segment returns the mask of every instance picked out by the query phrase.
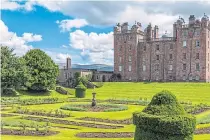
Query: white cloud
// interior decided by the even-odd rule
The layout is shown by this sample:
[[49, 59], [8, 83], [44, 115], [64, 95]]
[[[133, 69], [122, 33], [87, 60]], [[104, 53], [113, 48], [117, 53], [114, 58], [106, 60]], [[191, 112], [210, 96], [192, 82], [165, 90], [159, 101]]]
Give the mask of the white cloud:
[[22, 37], [17, 36], [16, 33], [12, 32], [9, 31], [7, 26], [6, 26], [2, 20], [0, 20], [0, 35], [1, 33], [0, 40], [0, 44], [4, 46], [7, 46], [11, 48], [14, 48], [14, 52], [19, 56], [21, 56], [25, 54], [28, 50], [33, 49], [33, 46], [28, 44], [28, 42], [40, 41], [42, 40], [42, 36], [40, 35], [34, 35], [31, 33], [24, 33]]
[[38, 35], [30, 33], [24, 33], [22, 38], [26, 41], [28, 42], [41, 41], [42, 40], [42, 36], [40, 35]]
[[83, 32], [85, 31], [77, 30], [74, 32], [70, 33], [70, 46], [76, 49], [82, 50], [81, 51], [81, 55], [85, 57], [89, 57], [89, 58], [92, 63], [100, 63], [113, 64], [113, 32], [107, 33], [108, 34], [102, 33], [98, 34], [93, 32], [89, 33], [90, 34]]
[[71, 20], [66, 20], [58, 21], [57, 19], [56, 23], [59, 24], [59, 28], [60, 28], [62, 32], [69, 31], [73, 28], [77, 28], [77, 29], [82, 27], [88, 25], [88, 22], [84, 19], [73, 19]]
[[71, 57], [71, 55], [67, 53], [66, 54], [62, 53], [55, 52], [42, 50], [46, 52], [46, 55], [47, 53], [50, 57], [51, 55], [51, 57], [55, 62], [55, 63], [59, 64], [60, 63], [65, 63], [66, 62], [66, 58], [69, 57]]

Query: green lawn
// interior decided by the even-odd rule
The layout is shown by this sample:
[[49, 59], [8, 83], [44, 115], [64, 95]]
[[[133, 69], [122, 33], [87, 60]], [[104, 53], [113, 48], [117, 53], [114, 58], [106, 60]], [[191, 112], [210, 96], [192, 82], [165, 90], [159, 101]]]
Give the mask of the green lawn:
[[[142, 83], [126, 83], [105, 83], [103, 87], [95, 89], [97, 99], [105, 100], [106, 99], [133, 99], [137, 100], [140, 98], [146, 98], [150, 99], [154, 94], [163, 90], [168, 90], [174, 93], [177, 97], [179, 101], [190, 101], [194, 104], [203, 103], [210, 104], [210, 84], [204, 83], [150, 83], [146, 84]], [[115, 139], [111, 138], [92, 138], [94, 139], [86, 138], [79, 138], [74, 135], [80, 132], [135, 132], [135, 125], [124, 125], [124, 128], [116, 129], [108, 129], [90, 128], [82, 126], [67, 125], [57, 124], [51, 123], [51, 130], [61, 131], [58, 135], [50, 136], [37, 137], [31, 136], [11, 136], [5, 135], [1, 136], [2, 140], [12, 140], [16, 139], [27, 140], [64, 140], [68, 139], [73, 140], [119, 140], [119, 137]], [[130, 118], [132, 117], [132, 113], [136, 111], [141, 111], [145, 106], [133, 105], [128, 105], [128, 110], [123, 111], [111, 112], [84, 112], [70, 111], [72, 116], [68, 118], [63, 118], [66, 120], [71, 120], [81, 122], [77, 118], [85, 117], [106, 118], [115, 120]], [[48, 97], [48, 96], [52, 97], [65, 98], [70, 97], [74, 98], [74, 95], [62, 95], [54, 91], [52, 91], [46, 94], [38, 96], [35, 94], [29, 94], [25, 92], [20, 91], [21, 95], [20, 98], [27, 98]], [[68, 103], [58, 103], [56, 104], [49, 104], [35, 105], [23, 106], [30, 109], [37, 110], [43, 109], [48, 111], [58, 109], [63, 105]], [[21, 116], [7, 117], [1, 118], [7, 122], [12, 122], [23, 121], [29, 123], [32, 121], [25, 120], [20, 117], [26, 115], [19, 115]], [[194, 140], [210, 140], [210, 134], [205, 135], [195, 135]], [[195, 116], [199, 119], [209, 115], [210, 110]], [[92, 95], [93, 89], [87, 89], [87, 98], [91, 99]], [[197, 128], [208, 127], [210, 126], [210, 124], [202, 124], [197, 126]], [[58, 126], [64, 126], [75, 129], [58, 128]], [[120, 140], [133, 140], [133, 138], [121, 138]], [[7, 111], [0, 111], [6, 113], [11, 113], [11, 109]], [[72, 94], [75, 90], [69, 89]], [[96, 123], [105, 124], [105, 123], [96, 122]], [[72, 104], [76, 104], [73, 101]], [[68, 110], [63, 112], [69, 112]]]

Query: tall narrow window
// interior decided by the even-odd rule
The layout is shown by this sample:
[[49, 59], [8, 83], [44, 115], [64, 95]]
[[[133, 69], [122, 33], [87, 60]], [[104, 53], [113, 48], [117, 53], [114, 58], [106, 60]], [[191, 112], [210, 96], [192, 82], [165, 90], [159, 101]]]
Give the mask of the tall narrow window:
[[132, 47], [132, 46], [130, 44], [129, 49], [130, 52]]
[[173, 49], [173, 44], [170, 44], [170, 49]]
[[199, 59], [199, 53], [196, 53], [196, 59]]
[[196, 70], [199, 71], [200, 71], [200, 67], [199, 63], [196, 63]]
[[159, 60], [159, 55], [156, 55], [156, 60]]
[[159, 71], [159, 64], [156, 64], [155, 67], [155, 71]]
[[122, 66], [119, 66], [119, 70], [121, 73], [122, 69]]
[[157, 43], [156, 48], [157, 52], [159, 49], [159, 45]]
[[122, 45], [120, 45], [119, 51], [122, 51]]
[[186, 59], [186, 53], [183, 53], [183, 59]]
[[186, 64], [183, 64], [183, 70], [186, 70]]
[[146, 71], [146, 65], [143, 65], [143, 71]]
[[144, 46], [144, 51], [146, 51], [146, 46]]
[[187, 46], [187, 42], [185, 41], [183, 41], [183, 47], [186, 47]]
[[173, 70], [173, 65], [169, 65], [169, 69], [170, 71]]
[[200, 41], [198, 40], [196, 40], [196, 47], [200, 47]]
[[129, 56], [129, 62], [131, 62], [131, 56]]
[[119, 61], [121, 64], [122, 60], [122, 57], [119, 57]]
[[132, 68], [130, 64], [129, 66], [129, 71], [131, 71], [131, 67]]
[[171, 53], [169, 56], [170, 61], [171, 60], [173, 59], [173, 55]]

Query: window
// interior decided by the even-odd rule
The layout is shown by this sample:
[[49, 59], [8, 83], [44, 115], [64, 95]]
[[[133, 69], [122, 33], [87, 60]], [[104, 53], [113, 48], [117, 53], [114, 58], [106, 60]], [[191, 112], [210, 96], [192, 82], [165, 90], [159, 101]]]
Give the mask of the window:
[[99, 76], [97, 74], [97, 79], [99, 79]]
[[190, 82], [193, 78], [192, 75], [190, 75], [189, 78]]
[[159, 64], [156, 64], [155, 67], [155, 71], [159, 71]]
[[183, 53], [183, 59], [186, 59], [186, 53]]
[[170, 59], [173, 59], [173, 55], [171, 53], [169, 56]]
[[185, 41], [183, 41], [183, 47], [186, 47], [187, 46], [187, 42]]
[[185, 29], [183, 32], [183, 36], [187, 36], [187, 31]]
[[144, 51], [146, 51], [146, 46], [144, 46]]
[[208, 62], [209, 60], [209, 52], [208, 54]]
[[132, 46], [130, 44], [129, 49], [130, 52], [132, 47]]
[[131, 71], [131, 65], [129, 65], [129, 71]]
[[173, 44], [170, 44], [170, 49], [173, 49]]
[[199, 81], [201, 79], [199, 78], [201, 77], [197, 76], [195, 77], [196, 81]]
[[198, 36], [200, 35], [200, 31], [196, 31], [195, 33], [197, 37]]
[[130, 76], [129, 78], [130, 82], [132, 79]]
[[186, 64], [183, 64], [183, 70], [186, 70]]
[[200, 41], [198, 40], [196, 40], [196, 47], [200, 47]]
[[121, 64], [122, 60], [122, 57], [119, 57], [119, 61]]
[[143, 71], [146, 71], [146, 65], [143, 65]]
[[156, 60], [159, 60], [159, 55], [156, 55]]
[[196, 59], [199, 59], [199, 53], [196, 53]]
[[187, 76], [183, 75], [183, 81], [186, 81], [186, 77]]
[[200, 66], [199, 63], [196, 63], [196, 70], [199, 71], [200, 70]]
[[129, 63], [131, 60], [131, 56], [129, 56]]
[[170, 71], [173, 70], [173, 65], [169, 65], [169, 69]]
[[119, 71], [122, 71], [122, 66], [119, 66]]
[[120, 45], [119, 51], [122, 51], [122, 45]]
[[173, 78], [170, 74], [169, 79], [169, 80], [173, 80]]
[[156, 78], [156, 81], [160, 80], [159, 79], [158, 75]]
[[159, 49], [159, 45], [157, 43], [156, 48], [157, 52]]
[[65, 79], [69, 78], [67, 77], [67, 73], [65, 73]]
[[209, 47], [209, 40], [208, 42], [208, 49]]

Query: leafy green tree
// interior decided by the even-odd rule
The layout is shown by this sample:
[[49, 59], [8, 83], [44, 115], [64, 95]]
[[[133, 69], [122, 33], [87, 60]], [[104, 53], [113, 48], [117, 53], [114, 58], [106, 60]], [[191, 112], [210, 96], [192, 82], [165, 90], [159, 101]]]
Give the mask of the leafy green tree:
[[28, 86], [27, 86], [29, 90], [38, 91], [45, 91], [49, 89], [53, 89], [55, 87], [56, 83], [56, 79], [58, 75], [59, 70], [58, 67], [48, 55], [44, 52], [39, 49], [33, 49], [26, 53], [23, 57], [26, 63], [26, 65], [29, 71], [29, 73], [31, 76], [31, 77], [28, 81]]
[[27, 81], [30, 77], [28, 74], [27, 68], [26, 68], [24, 59], [18, 57], [12, 52], [15, 50], [8, 48], [10, 47], [2, 46], [1, 47], [1, 93], [4, 94], [8, 94], [12, 92], [13, 92], [13, 90], [17, 89], [23, 86], [28, 84]]
[[73, 85], [77, 86], [81, 80], [81, 74], [79, 72], [75, 72], [74, 76], [75, 82], [75, 84]]

